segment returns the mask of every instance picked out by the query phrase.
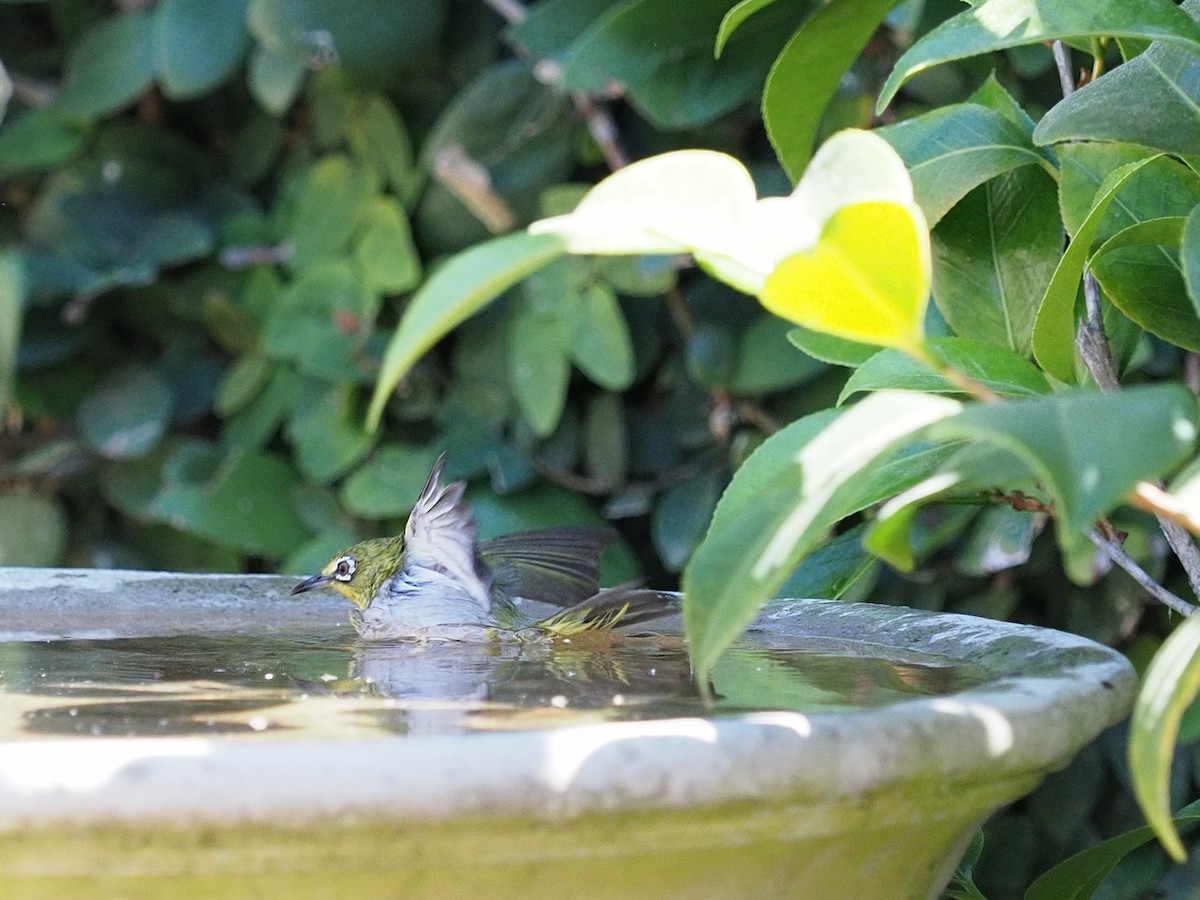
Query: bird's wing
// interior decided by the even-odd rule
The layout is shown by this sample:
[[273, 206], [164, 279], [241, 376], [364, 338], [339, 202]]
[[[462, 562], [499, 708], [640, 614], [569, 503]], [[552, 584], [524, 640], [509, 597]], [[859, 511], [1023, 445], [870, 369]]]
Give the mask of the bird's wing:
[[487, 609], [489, 585], [486, 571], [479, 563], [476, 551], [476, 524], [469, 508], [462, 501], [466, 485], [461, 480], [447, 485], [441, 484], [447, 455], [443, 452], [436, 461], [426, 484], [416, 502], [405, 527], [405, 569], [432, 569], [452, 576], [473, 594], [482, 594], [477, 598]]
[[599, 589], [599, 563], [605, 548], [616, 536], [610, 529], [569, 527], [511, 533], [487, 540], [479, 544], [480, 555], [492, 571], [495, 593], [501, 598], [523, 597], [561, 606], [570, 606], [596, 594]]

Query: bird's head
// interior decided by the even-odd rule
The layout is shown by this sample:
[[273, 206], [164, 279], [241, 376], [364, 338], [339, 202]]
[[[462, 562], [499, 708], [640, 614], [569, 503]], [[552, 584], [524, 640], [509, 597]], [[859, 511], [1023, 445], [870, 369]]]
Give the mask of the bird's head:
[[360, 609], [365, 609], [385, 582], [397, 572], [403, 563], [404, 553], [404, 540], [402, 536], [365, 540], [335, 555], [319, 574], [309, 577], [295, 586], [291, 592], [294, 595], [328, 585], [345, 596]]

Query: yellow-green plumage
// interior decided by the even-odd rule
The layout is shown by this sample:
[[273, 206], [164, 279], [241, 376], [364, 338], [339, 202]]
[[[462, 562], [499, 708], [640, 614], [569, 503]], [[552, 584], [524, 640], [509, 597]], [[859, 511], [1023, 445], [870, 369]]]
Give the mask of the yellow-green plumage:
[[[563, 528], [510, 534], [477, 543], [475, 521], [463, 501], [464, 483], [441, 484], [446, 454], [438, 459], [401, 535], [363, 541], [336, 555], [320, 573], [296, 585], [293, 594], [329, 585], [355, 604], [354, 624], [361, 637], [374, 640], [486, 640], [500, 636], [566, 635], [638, 623], [674, 610], [673, 595], [629, 587], [598, 589], [599, 560], [613, 533], [602, 529]], [[512, 601], [519, 597], [562, 606], [562, 611], [539, 621], [523, 620]]]

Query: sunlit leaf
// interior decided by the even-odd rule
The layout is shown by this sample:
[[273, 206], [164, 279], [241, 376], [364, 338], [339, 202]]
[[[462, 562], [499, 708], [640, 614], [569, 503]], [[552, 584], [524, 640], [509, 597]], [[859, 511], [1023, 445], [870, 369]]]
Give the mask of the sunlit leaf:
[[315, 262], [341, 257], [370, 206], [375, 186], [372, 174], [343, 155], [330, 155], [315, 163], [304, 177], [299, 189], [295, 207], [288, 219], [286, 230], [293, 249], [288, 261], [289, 268], [296, 271]]
[[761, 298], [765, 307], [775, 314], [810, 329], [855, 341], [905, 349], [918, 347], [923, 339], [924, 314], [929, 295], [931, 273], [928, 236], [924, 223], [914, 211], [893, 203], [862, 203], [842, 209], [829, 218], [814, 249], [787, 257], [768, 278]]

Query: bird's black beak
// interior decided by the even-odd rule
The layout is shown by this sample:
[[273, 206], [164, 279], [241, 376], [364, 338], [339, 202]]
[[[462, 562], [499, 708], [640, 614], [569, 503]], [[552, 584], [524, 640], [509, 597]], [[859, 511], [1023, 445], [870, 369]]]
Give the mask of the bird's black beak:
[[323, 574], [319, 574], [310, 577], [299, 583], [292, 589], [291, 594], [294, 595], [309, 591], [327, 584], [331, 581], [331, 577]]

